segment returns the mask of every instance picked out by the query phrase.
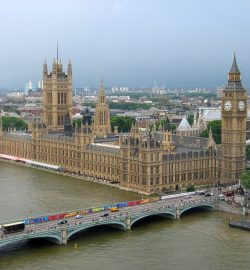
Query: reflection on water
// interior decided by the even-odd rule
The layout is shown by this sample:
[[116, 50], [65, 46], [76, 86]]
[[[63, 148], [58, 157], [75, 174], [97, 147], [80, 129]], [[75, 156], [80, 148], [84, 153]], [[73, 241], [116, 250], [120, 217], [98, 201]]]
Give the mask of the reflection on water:
[[[229, 228], [228, 223], [230, 215], [208, 211], [195, 211], [185, 215], [179, 220], [155, 217], [144, 219], [133, 226], [131, 231], [123, 231], [101, 226], [81, 233], [78, 238], [73, 238], [67, 246], [60, 246], [43, 241], [24, 242], [17, 246], [11, 246], [0, 250], [0, 270], [16, 269], [20, 270], [39, 269], [92, 269], [112, 270], [171, 269], [221, 269], [249, 269], [250, 257], [250, 232]], [[139, 195], [69, 177], [56, 175], [0, 162], [0, 220], [7, 220], [50, 212], [58, 212], [64, 210], [90, 207], [94, 205], [101, 205], [113, 202], [137, 199]]]

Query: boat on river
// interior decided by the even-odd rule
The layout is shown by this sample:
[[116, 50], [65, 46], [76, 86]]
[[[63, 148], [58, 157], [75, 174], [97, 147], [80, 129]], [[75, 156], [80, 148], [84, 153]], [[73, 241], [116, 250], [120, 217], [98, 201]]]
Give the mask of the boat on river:
[[250, 221], [247, 221], [242, 220], [238, 221], [235, 221], [229, 222], [229, 226], [233, 228], [236, 228], [244, 230], [250, 231]]

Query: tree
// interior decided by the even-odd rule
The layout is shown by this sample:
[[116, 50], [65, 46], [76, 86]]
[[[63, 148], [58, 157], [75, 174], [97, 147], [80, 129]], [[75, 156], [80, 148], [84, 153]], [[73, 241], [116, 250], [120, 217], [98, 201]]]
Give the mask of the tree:
[[109, 109], [119, 109], [128, 111], [133, 110], [137, 110], [142, 109], [146, 110], [150, 109], [153, 105], [152, 104], [140, 103], [127, 102], [123, 103], [112, 102], [108, 102]]
[[15, 128], [17, 130], [24, 130], [28, 128], [28, 125], [23, 119], [16, 117], [3, 116], [2, 118], [3, 130], [8, 130], [10, 128]]
[[187, 192], [191, 192], [195, 191], [195, 187], [193, 185], [189, 185], [186, 190]]
[[216, 144], [221, 144], [221, 120], [216, 120], [209, 122], [207, 128], [206, 130], [205, 128], [205, 130], [201, 132], [200, 136], [203, 137], [207, 137], [208, 139], [209, 133], [210, 126], [211, 126], [213, 137], [215, 141]]
[[176, 130], [177, 128], [176, 124], [171, 124], [171, 129], [173, 134], [176, 134]]
[[188, 115], [187, 119], [191, 127], [193, 125], [194, 119], [194, 115], [195, 114], [192, 113], [188, 114]]
[[241, 177], [241, 182], [242, 186], [246, 189], [250, 189], [250, 172], [246, 172], [242, 174]]
[[161, 120], [156, 122], [156, 130], [158, 130], [160, 126], [164, 126], [163, 127], [168, 123], [169, 123], [169, 119], [161, 119]]
[[168, 124], [170, 127], [173, 134], [177, 133], [176, 132], [176, 124], [172, 124], [169, 119], [169, 118], [165, 119], [161, 119], [161, 120], [156, 122], [156, 130], [159, 130], [159, 127], [162, 126], [163, 128]]
[[134, 125], [136, 121], [133, 117], [127, 116], [111, 116], [110, 120], [111, 124], [111, 128], [113, 132], [114, 130], [114, 126], [118, 126], [118, 132], [129, 132], [133, 123]]
[[77, 127], [81, 127], [82, 119], [73, 119], [72, 125], [74, 129], [75, 127], [76, 123], [77, 125]]
[[250, 145], [247, 145], [246, 148], [246, 159], [249, 160], [250, 160]]

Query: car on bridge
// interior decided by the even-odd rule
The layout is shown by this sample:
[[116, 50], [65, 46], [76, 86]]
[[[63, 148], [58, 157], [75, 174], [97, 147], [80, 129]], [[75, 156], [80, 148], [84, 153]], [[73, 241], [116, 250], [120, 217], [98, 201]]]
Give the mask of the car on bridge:
[[75, 216], [75, 219], [80, 219], [84, 217], [85, 216], [79, 214]]
[[67, 224], [67, 220], [62, 220], [58, 222], [58, 226], [59, 225]]
[[119, 209], [117, 207], [113, 207], [109, 210], [112, 212], [119, 212]]
[[105, 214], [101, 215], [101, 217], [105, 217], [109, 216], [109, 213], [103, 213]]

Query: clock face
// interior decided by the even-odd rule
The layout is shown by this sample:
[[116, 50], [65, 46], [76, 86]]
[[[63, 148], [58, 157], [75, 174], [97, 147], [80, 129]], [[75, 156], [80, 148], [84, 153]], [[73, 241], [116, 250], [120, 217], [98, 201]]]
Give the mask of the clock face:
[[238, 109], [241, 111], [244, 111], [245, 109], [245, 105], [244, 101], [239, 101], [238, 105]]
[[231, 101], [225, 101], [224, 105], [224, 109], [227, 111], [230, 111], [232, 107], [232, 105]]

